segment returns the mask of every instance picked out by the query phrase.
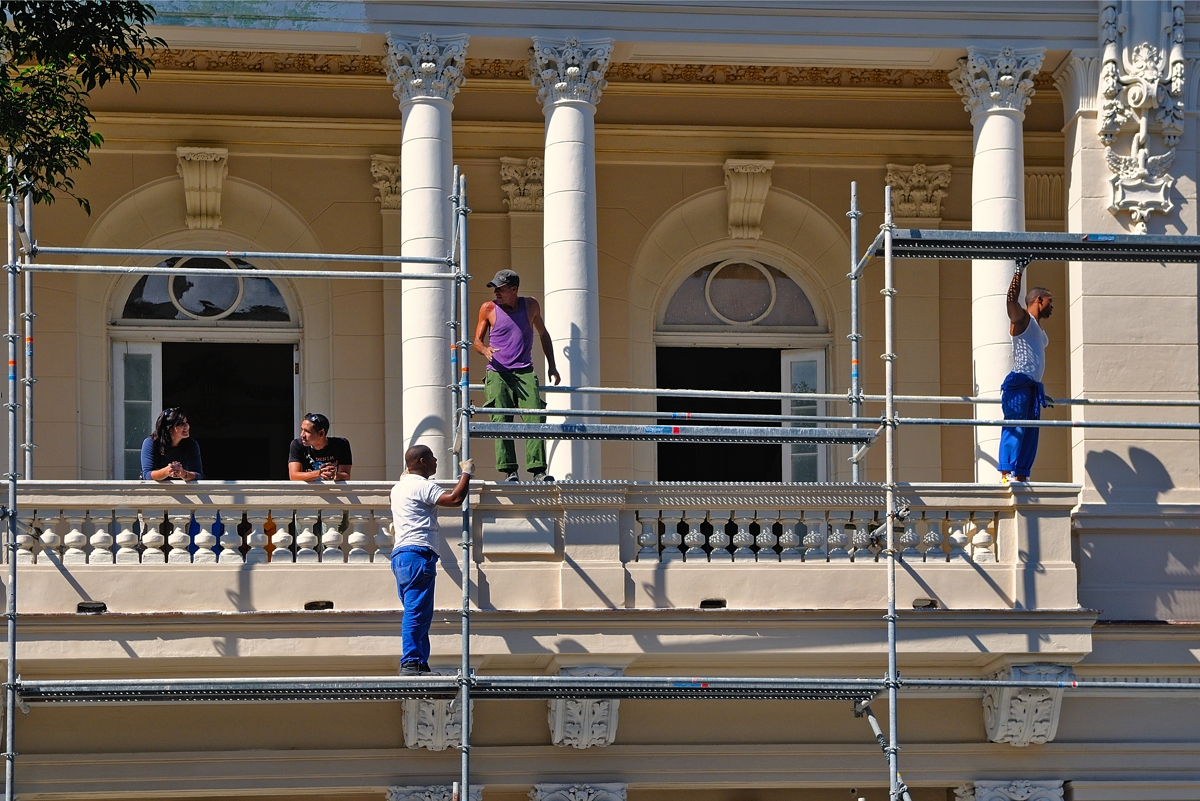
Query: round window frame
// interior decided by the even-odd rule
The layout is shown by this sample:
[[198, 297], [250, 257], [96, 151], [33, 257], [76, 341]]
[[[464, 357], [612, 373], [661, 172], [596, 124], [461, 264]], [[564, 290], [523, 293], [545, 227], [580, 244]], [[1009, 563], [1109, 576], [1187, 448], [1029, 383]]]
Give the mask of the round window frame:
[[[731, 326], [750, 327], [755, 325], [770, 315], [777, 301], [778, 292], [774, 278], [764, 265], [755, 260], [742, 257], [733, 257], [721, 262], [713, 269], [705, 283], [704, 296], [710, 311], [723, 322]], [[765, 311], [755, 318], [745, 321], [734, 320], [723, 315], [714, 304], [711, 297], [711, 290], [712, 282], [724, 268], [735, 264], [746, 264], [754, 267], [764, 276], [770, 289], [770, 301]]]
[[221, 314], [208, 316], [198, 315], [183, 307], [175, 292], [174, 278], [181, 276], [187, 276], [186, 270], [176, 270], [180, 265], [184, 265], [193, 258], [188, 257], [175, 264], [168, 276], [168, 296], [175, 308], [189, 319], [204, 322], [215, 322], [226, 318], [234, 313], [239, 307], [244, 297], [245, 285], [242, 276], [237, 274], [241, 270], [230, 259], [223, 257], [209, 257], [225, 263], [230, 269], [233, 274], [231, 276], [237, 281], [238, 289], [235, 299]]

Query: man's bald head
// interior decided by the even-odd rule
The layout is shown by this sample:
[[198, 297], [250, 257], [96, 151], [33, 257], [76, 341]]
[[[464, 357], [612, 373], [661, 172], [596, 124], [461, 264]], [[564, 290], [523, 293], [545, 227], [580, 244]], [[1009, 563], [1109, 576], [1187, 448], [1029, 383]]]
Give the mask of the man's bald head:
[[419, 444], [408, 448], [405, 453], [405, 459], [406, 467], [410, 469], [424, 461], [430, 460], [434, 457], [431, 450], [427, 445]]

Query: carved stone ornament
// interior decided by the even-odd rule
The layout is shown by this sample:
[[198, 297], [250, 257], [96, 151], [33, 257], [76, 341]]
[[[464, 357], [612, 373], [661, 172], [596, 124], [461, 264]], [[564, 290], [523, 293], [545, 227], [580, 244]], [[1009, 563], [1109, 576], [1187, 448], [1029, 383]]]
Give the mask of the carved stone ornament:
[[930, 167], [924, 164], [916, 164], [910, 167], [894, 164], [887, 164], [886, 184], [892, 188], [893, 214], [900, 218], [940, 218], [942, 214], [942, 204], [951, 180], [951, 168], [949, 164]]
[[551, 40], [534, 36], [532, 61], [530, 66], [531, 82], [537, 90], [537, 100], [544, 106], [564, 101], [580, 101], [594, 105], [598, 103], [607, 83], [605, 76], [611, 58], [613, 43], [611, 39], [585, 40], [570, 37], [565, 40]]
[[954, 788], [955, 801], [975, 801], [975, 789], [973, 784], [965, 783]]
[[[386, 793], [386, 801], [450, 801], [454, 798], [452, 785], [432, 785], [428, 786], [396, 786], [388, 787]], [[469, 801], [482, 801], [483, 786], [471, 784], [469, 794]]]
[[389, 34], [387, 38], [387, 54], [382, 63], [388, 79], [394, 85], [394, 96], [402, 105], [417, 98], [433, 98], [451, 101], [464, 82], [464, 69], [469, 36], [438, 37], [430, 33], [422, 33], [416, 41], [398, 38]]
[[[1106, 150], [1106, 160], [1112, 174], [1110, 211], [1115, 215], [1128, 211], [1136, 233], [1147, 233], [1147, 217], [1153, 213], [1169, 213], [1175, 206], [1169, 195], [1176, 179], [1169, 172], [1184, 125], [1186, 61], [1184, 57], [1184, 3], [1180, 0], [1104, 0], [1101, 9], [1101, 39], [1103, 49], [1099, 83], [1101, 105], [1097, 132]], [[1125, 148], [1128, 156], [1116, 152]]]
[[766, 198], [771, 184], [771, 171], [775, 161], [763, 160], [727, 159], [724, 164], [725, 183], [728, 206], [728, 232], [731, 239], [759, 239], [762, 233], [761, 220]]
[[1064, 172], [1062, 168], [1025, 168], [1025, 200], [1026, 218], [1033, 220], [1062, 220], [1065, 215], [1064, 192]]
[[[1004, 742], [1020, 747], [1032, 744], [1044, 744], [1054, 739], [1061, 710], [1063, 689], [1021, 687], [991, 687], [986, 689], [983, 700], [984, 720], [988, 738], [991, 742]], [[1013, 666], [995, 675], [995, 679], [1018, 681], [1025, 679], [1038, 682], [1055, 681], [1070, 681], [1074, 679], [1073, 669], [1066, 666], [1039, 664]]]
[[627, 785], [623, 783], [597, 783], [595, 784], [535, 784], [529, 795], [530, 801], [627, 801]]
[[[407, 748], [423, 748], [433, 751], [438, 751], [460, 747], [462, 743], [462, 726], [461, 703], [458, 698], [449, 700], [405, 699], [403, 703], [403, 731], [404, 741]], [[474, 701], [471, 700], [471, 710], [474, 711]], [[471, 719], [473, 725], [474, 717], [473, 713]]]
[[1036, 781], [1019, 780], [1015, 781], [974, 781], [974, 801], [1064, 801], [1064, 781]]
[[186, 223], [189, 229], [219, 229], [221, 224], [221, 196], [223, 181], [228, 171], [228, 150], [223, 148], [180, 147], [176, 149], [178, 163], [177, 172], [184, 180], [186, 209]]
[[525, 159], [501, 157], [500, 177], [502, 182], [501, 188], [506, 194], [505, 203], [511, 211], [543, 211], [543, 160], [537, 157]]
[[[618, 725], [619, 700], [572, 699], [555, 699], [548, 701], [548, 718], [553, 745], [582, 749], [594, 746], [601, 747], [610, 745], [615, 741]], [[562, 669], [561, 674], [568, 676], [595, 676], [605, 677], [622, 675], [620, 668], [598, 667], [572, 667]]]
[[997, 110], [1012, 110], [1022, 113], [1035, 93], [1034, 77], [1040, 70], [1044, 57], [1044, 48], [1018, 50], [1007, 46], [996, 52], [970, 47], [966, 58], [959, 59], [959, 68], [950, 74], [950, 84], [960, 95], [966, 108], [972, 116]]
[[379, 192], [375, 200], [379, 202], [381, 209], [399, 209], [401, 205], [399, 157], [393, 156], [377, 154], [371, 156], [371, 175], [375, 180], [373, 185]]

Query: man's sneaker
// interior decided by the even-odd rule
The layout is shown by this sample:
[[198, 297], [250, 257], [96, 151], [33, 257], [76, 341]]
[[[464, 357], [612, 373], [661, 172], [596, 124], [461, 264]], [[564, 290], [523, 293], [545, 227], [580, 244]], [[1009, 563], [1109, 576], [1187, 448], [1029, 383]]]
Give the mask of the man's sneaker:
[[419, 674], [429, 674], [432, 672], [430, 666], [425, 662], [421, 662], [419, 665]]
[[1001, 473], [1000, 478], [1000, 484], [1009, 484], [1011, 480], [1011, 477], [1009, 473]]
[[533, 482], [543, 482], [552, 483], [555, 481], [554, 477], [547, 474], [548, 473], [544, 470], [533, 471], [531, 478]]
[[502, 480], [505, 482], [514, 483], [519, 482], [519, 472], [514, 470], [506, 474], [505, 478]]
[[421, 674], [421, 663], [417, 661], [402, 662], [400, 668], [400, 676], [417, 676]]

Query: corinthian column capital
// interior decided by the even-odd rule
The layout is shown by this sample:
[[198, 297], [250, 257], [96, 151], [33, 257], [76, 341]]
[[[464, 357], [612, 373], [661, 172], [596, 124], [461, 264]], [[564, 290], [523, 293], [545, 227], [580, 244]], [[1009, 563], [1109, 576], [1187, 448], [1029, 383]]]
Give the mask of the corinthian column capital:
[[452, 101], [464, 81], [464, 68], [469, 37], [464, 35], [438, 38], [430, 33], [423, 33], [415, 40], [400, 38], [389, 34], [387, 38], [387, 53], [383, 61], [387, 77], [394, 87], [394, 96], [403, 105], [417, 98], [432, 98]]
[[959, 60], [959, 67], [950, 75], [950, 83], [963, 99], [963, 103], [972, 116], [998, 110], [1024, 111], [1035, 92], [1033, 78], [1042, 66], [1045, 50], [1041, 48], [1019, 50], [1009, 47], [994, 51], [968, 47], [968, 57]]
[[604, 76], [609, 64], [613, 47], [612, 39], [580, 40], [572, 36], [564, 40], [553, 40], [534, 37], [531, 70], [531, 82], [538, 89], [537, 100], [545, 107], [563, 101], [581, 101], [593, 105], [597, 104], [607, 83]]

